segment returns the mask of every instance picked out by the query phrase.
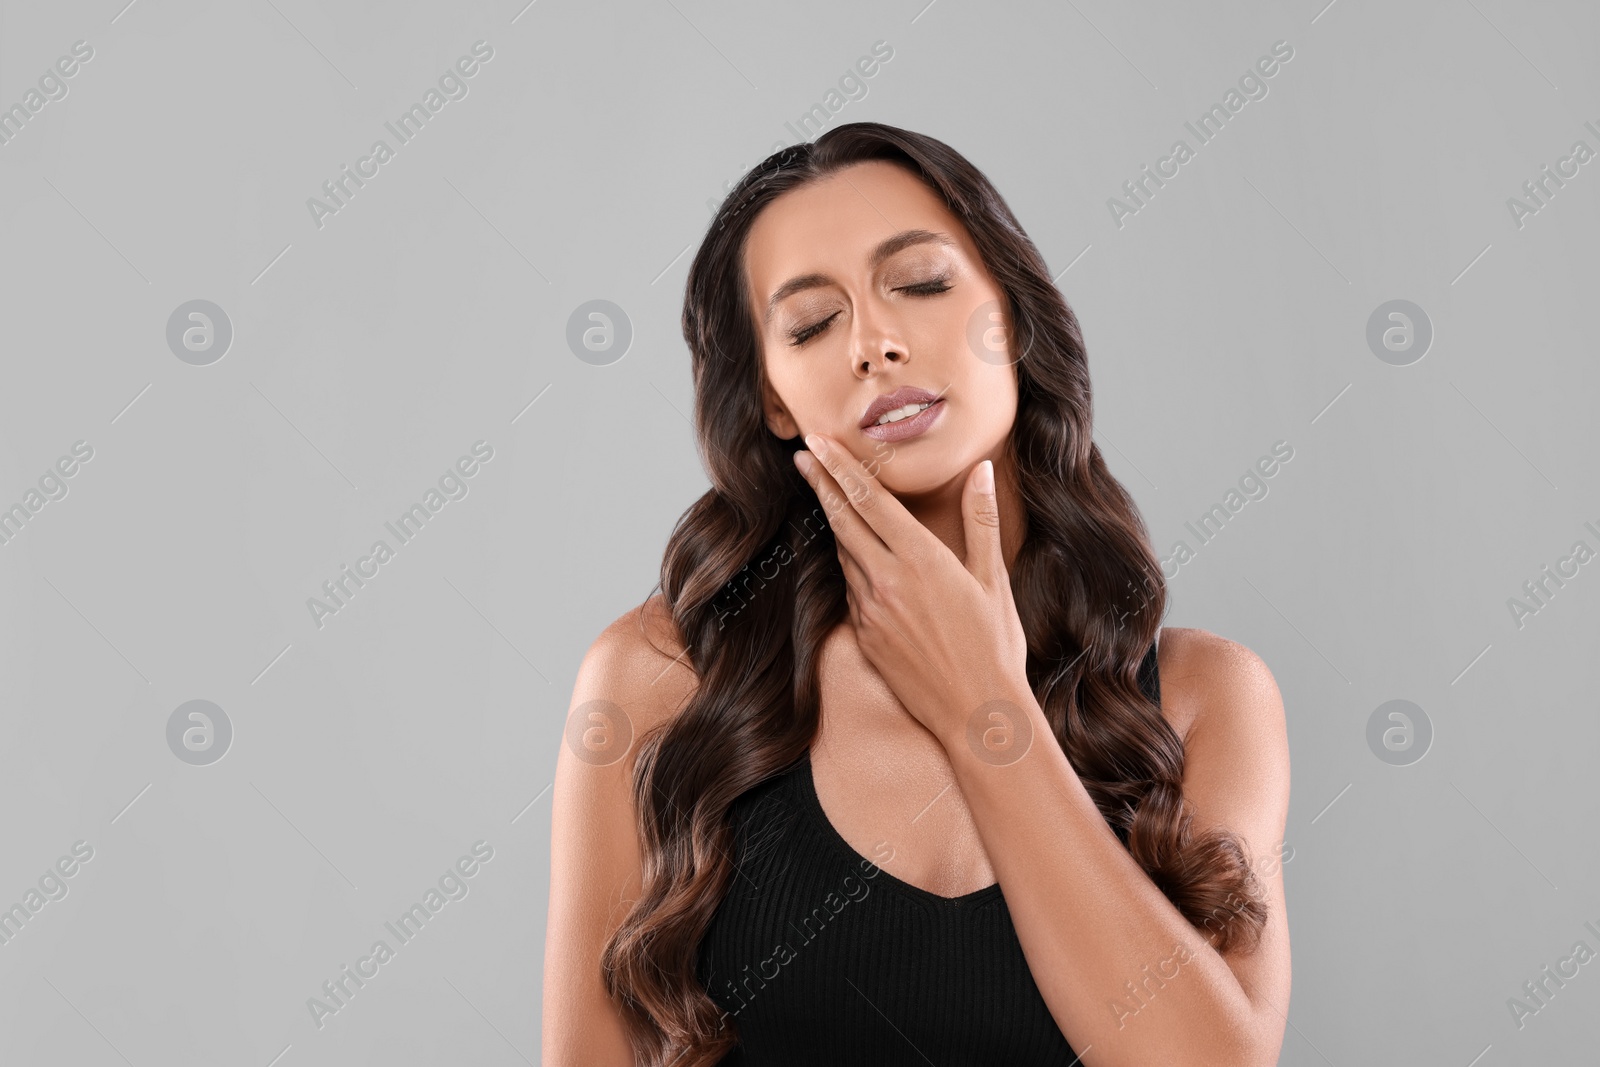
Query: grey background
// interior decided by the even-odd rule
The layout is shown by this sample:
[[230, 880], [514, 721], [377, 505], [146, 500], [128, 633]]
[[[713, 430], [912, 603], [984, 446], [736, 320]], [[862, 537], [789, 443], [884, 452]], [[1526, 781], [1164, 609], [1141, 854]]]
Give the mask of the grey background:
[[[0, 6], [0, 107], [10, 108], [79, 39], [95, 54], [0, 152], [0, 506], [11, 507], [80, 439], [95, 453], [0, 552], [0, 907], [15, 903], [80, 839], [95, 853], [0, 953], [0, 1063], [260, 1065], [538, 1062], [551, 779], [576, 666], [596, 634], [650, 591], [671, 523], [707, 486], [692, 443], [689, 363], [678, 329], [683, 277], [715, 200], [882, 39], [895, 52], [827, 124], [874, 118], [941, 137], [990, 175], [1039, 246], [1087, 331], [1100, 446], [1143, 510], [1162, 555], [1280, 439], [1295, 456], [1171, 582], [1168, 624], [1201, 627], [1249, 645], [1273, 670], [1285, 699], [1294, 762], [1287, 873], [1295, 976], [1282, 1064], [1575, 1064], [1596, 1058], [1600, 964], [1590, 963], [1519, 1030], [1506, 1003], [1597, 926], [1595, 645], [1600, 563], [1589, 563], [1519, 628], [1507, 602], [1580, 540], [1600, 549], [1594, 310], [1600, 161], [1588, 164], [1519, 228], [1505, 202], [1600, 123], [1600, 12], [1591, 4], [1470, 0], [1221, 5], [892, 3], [776, 6], [668, 0], [621, 4], [110, 0]], [[480, 839], [494, 859], [320, 1031], [305, 1004]], [[494, 58], [321, 229], [305, 205], [480, 38]], [[1106, 205], [1280, 39], [1295, 54], [1224, 130], [1119, 229]], [[305, 605], [481, 439], [495, 456], [320, 629]], [[1423, 307], [1435, 336], [1421, 361], [1392, 367], [1366, 345], [1367, 318], [1392, 298]], [[194, 367], [167, 347], [168, 316], [196, 298], [224, 308], [235, 336], [222, 360]], [[1425, 759], [1393, 767], [1367, 746], [1368, 717], [1393, 698], [1422, 707], [1434, 733]], [[621, 360], [596, 367], [567, 348], [568, 316], [594, 298], [623, 307], [634, 335]], [[168, 748], [168, 717], [200, 698], [224, 708], [234, 734], [224, 759], [196, 767]]]

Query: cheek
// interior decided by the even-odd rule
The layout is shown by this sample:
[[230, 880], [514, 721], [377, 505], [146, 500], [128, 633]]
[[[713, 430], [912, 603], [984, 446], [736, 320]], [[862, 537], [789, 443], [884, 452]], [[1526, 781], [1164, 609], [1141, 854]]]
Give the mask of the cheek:
[[786, 362], [784, 366], [768, 373], [768, 383], [786, 412], [804, 431], [818, 431], [838, 436], [844, 428], [853, 428], [853, 422], [839, 384], [819, 372], [809, 369], [800, 361]]
[[982, 416], [1014, 411], [1018, 395], [1018, 372], [1016, 364], [1004, 362], [991, 362], [989, 358], [982, 358], [963, 346], [952, 353], [953, 357], [945, 372], [951, 394], [968, 400], [970, 408]]
[[[973, 357], [972, 361], [976, 366], [965, 377], [962, 409], [971, 431], [980, 434], [985, 440], [979, 443], [986, 446], [1008, 433], [1015, 420], [1018, 398], [1016, 372], [1014, 366], [997, 366], [985, 363]], [[952, 392], [963, 383], [958, 382]]]

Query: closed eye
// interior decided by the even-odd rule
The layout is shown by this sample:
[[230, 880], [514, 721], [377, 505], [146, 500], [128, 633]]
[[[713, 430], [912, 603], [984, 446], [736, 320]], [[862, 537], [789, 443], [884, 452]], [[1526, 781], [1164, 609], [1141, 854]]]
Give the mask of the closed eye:
[[[927, 296], [937, 295], [947, 291], [951, 288], [946, 275], [929, 281], [896, 288], [896, 292], [908, 292], [916, 295]], [[802, 346], [822, 331], [839, 315], [838, 311], [823, 320], [791, 333], [791, 346]]]

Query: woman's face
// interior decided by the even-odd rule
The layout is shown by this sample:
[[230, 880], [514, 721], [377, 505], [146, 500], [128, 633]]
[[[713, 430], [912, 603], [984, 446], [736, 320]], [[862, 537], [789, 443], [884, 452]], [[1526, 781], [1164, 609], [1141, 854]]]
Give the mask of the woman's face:
[[[769, 429], [784, 440], [819, 431], [844, 445], [895, 495], [921, 495], [961, 481], [983, 457], [1001, 461], [1017, 407], [1017, 377], [999, 329], [1005, 301], [962, 223], [922, 181], [898, 164], [873, 161], [853, 165], [829, 177], [783, 194], [766, 206], [753, 224], [745, 245], [745, 268], [765, 373], [763, 404]], [[861, 424], [874, 400], [904, 387], [922, 388], [939, 400], [912, 425], [872, 431]]]

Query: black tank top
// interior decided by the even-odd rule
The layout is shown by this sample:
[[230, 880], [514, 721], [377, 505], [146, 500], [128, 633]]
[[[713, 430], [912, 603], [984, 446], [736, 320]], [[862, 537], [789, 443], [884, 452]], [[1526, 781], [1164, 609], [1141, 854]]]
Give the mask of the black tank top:
[[[852, 848], [828, 821], [815, 794], [809, 753], [793, 767], [739, 796], [731, 809], [736, 835], [735, 873], [698, 949], [698, 980], [736, 1027], [742, 1043], [719, 1062], [724, 1067], [854, 1067], [938, 1064], [1072, 1066], [1078, 1058], [1053, 1020], [1029, 970], [999, 883], [951, 899], [900, 881]], [[1154, 644], [1139, 667], [1140, 688], [1159, 705], [1159, 684]]]

